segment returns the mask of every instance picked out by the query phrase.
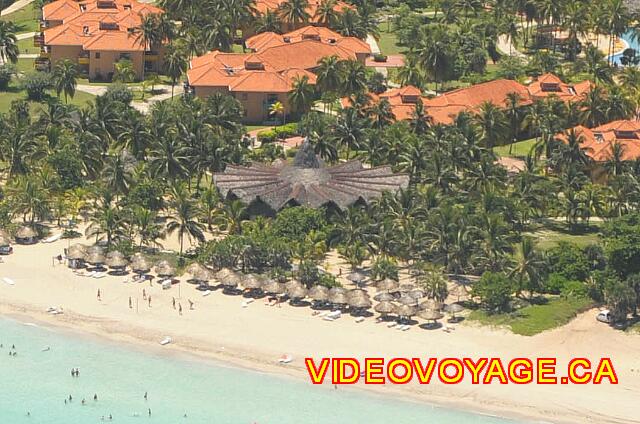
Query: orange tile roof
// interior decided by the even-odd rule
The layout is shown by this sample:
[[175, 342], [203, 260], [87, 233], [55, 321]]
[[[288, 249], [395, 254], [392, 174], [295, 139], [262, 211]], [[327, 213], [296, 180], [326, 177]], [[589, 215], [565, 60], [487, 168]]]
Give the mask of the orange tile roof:
[[[640, 121], [634, 120], [619, 120], [594, 128], [590, 129], [583, 126], [578, 126], [573, 128], [577, 135], [582, 138], [581, 146], [587, 155], [597, 162], [603, 162], [609, 160], [612, 154], [612, 146], [617, 143], [622, 146], [622, 160], [629, 161], [640, 158]], [[558, 140], [566, 142], [569, 130], [557, 135]]]
[[593, 87], [590, 81], [583, 81], [574, 85], [564, 83], [560, 78], [553, 74], [548, 73], [543, 75], [542, 75], [528, 85], [527, 88], [532, 98], [536, 99], [545, 98], [551, 96], [555, 96], [565, 101], [577, 101]]
[[[335, 43], [327, 43], [313, 39], [304, 39], [298, 38], [297, 41], [277, 43], [271, 46], [257, 49], [255, 53], [246, 54], [214, 52], [195, 58], [190, 62], [190, 68], [187, 74], [189, 85], [196, 86], [226, 87], [232, 91], [290, 92], [293, 79], [298, 76], [307, 76], [310, 84], [315, 84], [316, 76], [311, 72], [323, 57], [335, 56], [341, 59], [356, 59], [356, 52], [346, 47], [340, 46]], [[252, 38], [252, 45], [267, 45], [280, 36], [272, 33], [264, 33]], [[303, 28], [295, 32], [295, 37], [305, 33], [336, 34], [327, 29], [317, 29]]]
[[263, 51], [269, 48], [284, 45], [289, 45], [303, 41], [310, 40], [330, 45], [336, 45], [353, 52], [360, 54], [371, 54], [371, 47], [366, 42], [354, 37], [345, 37], [325, 27], [306, 26], [282, 35], [271, 32], [267, 32], [258, 34], [249, 38], [245, 42], [245, 46], [250, 49], [257, 52]]
[[[256, 0], [255, 7], [259, 14], [264, 14], [268, 11], [274, 12], [279, 8], [281, 4], [286, 2], [286, 0]], [[322, 1], [316, 0], [310, 0], [309, 5], [307, 9], [307, 13], [311, 16], [311, 22], [317, 22], [318, 20], [316, 16], [316, 13]], [[354, 7], [347, 3], [338, 0], [333, 8], [334, 11], [338, 13], [342, 12], [342, 10], [346, 8], [353, 9]]]
[[[61, 20], [63, 24], [44, 30], [44, 44], [49, 46], [64, 45], [82, 46], [86, 50], [139, 51], [144, 49], [136, 35], [131, 34], [130, 30], [139, 26], [144, 15], [152, 13], [160, 14], [162, 10], [152, 5], [140, 3], [134, 0], [118, 0], [103, 2], [113, 7], [102, 7], [98, 4], [103, 0], [94, 0], [77, 2], [73, 0], [58, 0], [47, 5], [42, 9], [46, 19]], [[75, 10], [70, 14], [71, 6], [75, 6]], [[104, 24], [109, 24], [112, 28], [106, 28]]]

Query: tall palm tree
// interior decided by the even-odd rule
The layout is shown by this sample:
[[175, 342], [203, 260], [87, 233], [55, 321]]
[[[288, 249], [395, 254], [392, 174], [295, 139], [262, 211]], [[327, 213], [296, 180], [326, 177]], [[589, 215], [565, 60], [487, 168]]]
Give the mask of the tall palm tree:
[[329, 26], [334, 23], [338, 15], [335, 10], [337, 4], [337, 0], [323, 0], [318, 6], [315, 12], [314, 17], [315, 21], [322, 25]]
[[164, 56], [164, 64], [165, 70], [171, 81], [172, 90], [171, 94], [173, 99], [175, 85], [179, 79], [187, 69], [188, 65], [185, 53], [180, 49], [170, 46]]
[[214, 221], [222, 230], [226, 231], [230, 234], [242, 234], [242, 223], [245, 218], [246, 220], [245, 214], [247, 209], [246, 205], [239, 200], [232, 200], [223, 204], [222, 208], [218, 209]]
[[214, 215], [218, 208], [220, 203], [220, 197], [216, 188], [211, 186], [209, 186], [202, 192], [199, 201], [200, 211], [204, 216], [206, 220], [207, 224], [207, 229], [212, 232], [213, 228], [212, 225], [215, 217]]
[[529, 236], [524, 236], [519, 244], [515, 262], [509, 274], [511, 278], [516, 279], [518, 295], [524, 290], [528, 290], [531, 299], [535, 291], [539, 291], [543, 280], [543, 274], [546, 264], [543, 256], [536, 249], [536, 244], [534, 239]]
[[260, 15], [255, 25], [255, 31], [258, 33], [268, 32], [281, 33], [282, 24], [279, 14], [269, 9], [265, 13]]
[[53, 80], [57, 95], [59, 97], [61, 93], [64, 93], [65, 99], [65, 103], [68, 103], [68, 97], [74, 98], [77, 82], [78, 73], [76, 64], [71, 59], [64, 59], [57, 62], [53, 70]]
[[282, 20], [294, 26], [295, 27], [301, 24], [307, 23], [311, 17], [308, 11], [309, 7], [309, 3], [308, 0], [288, 0], [280, 4], [278, 11]]
[[135, 37], [135, 41], [143, 46], [142, 80], [145, 80], [144, 76], [146, 65], [146, 52], [150, 51], [161, 43], [165, 34], [161, 34], [159, 27], [159, 17], [155, 14], [148, 14], [142, 17], [140, 25], [133, 30]]
[[171, 194], [170, 207], [172, 214], [168, 218], [166, 229], [170, 235], [177, 231], [180, 244], [180, 256], [182, 256], [185, 236], [190, 240], [195, 239], [200, 242], [204, 242], [205, 238], [203, 231], [204, 227], [197, 219], [197, 207], [195, 203], [191, 198], [187, 190], [182, 186], [178, 186], [173, 189]]
[[324, 57], [318, 62], [318, 66], [315, 72], [317, 76], [316, 86], [319, 92], [324, 94], [335, 95], [338, 91], [340, 87], [342, 79], [342, 73], [343, 69], [338, 57], [336, 55]]
[[341, 88], [343, 93], [347, 95], [352, 95], [365, 92], [366, 84], [367, 79], [366, 74], [366, 69], [363, 64], [355, 60], [347, 60], [341, 62], [342, 72], [342, 78]]
[[315, 91], [313, 86], [309, 83], [309, 79], [307, 75], [295, 77], [292, 83], [291, 90], [288, 95], [289, 102], [295, 111], [301, 114], [307, 113], [313, 104]]
[[14, 22], [0, 21], [0, 58], [2, 63], [10, 62], [13, 63], [17, 63], [19, 53], [18, 42], [16, 35], [16, 28]]
[[438, 83], [444, 81], [450, 71], [451, 63], [450, 50], [451, 46], [449, 37], [447, 27], [443, 25], [437, 25], [435, 26], [425, 27], [421, 34], [421, 37], [415, 50], [420, 64], [425, 71], [436, 84], [435, 91], [438, 92]]
[[486, 147], [490, 149], [495, 145], [503, 145], [508, 139], [510, 128], [503, 110], [490, 102], [484, 102], [480, 107], [475, 119], [476, 124], [479, 126], [481, 133], [481, 140]]

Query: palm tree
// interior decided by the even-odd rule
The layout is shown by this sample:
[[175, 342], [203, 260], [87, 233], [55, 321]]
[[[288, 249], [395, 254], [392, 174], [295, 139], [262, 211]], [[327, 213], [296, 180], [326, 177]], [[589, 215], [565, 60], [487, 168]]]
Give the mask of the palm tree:
[[204, 242], [205, 238], [203, 230], [204, 226], [197, 221], [197, 208], [194, 201], [190, 197], [188, 191], [182, 186], [176, 186], [172, 191], [171, 195], [170, 208], [173, 212], [173, 215], [169, 216], [166, 226], [167, 231], [170, 235], [177, 231], [180, 244], [180, 256], [182, 256], [185, 236], [190, 240], [195, 239], [200, 242]]
[[607, 160], [604, 165], [605, 168], [611, 176], [617, 176], [622, 175], [625, 169], [625, 148], [623, 144], [616, 142], [611, 145], [611, 151]]
[[478, 113], [475, 117], [475, 123], [479, 126], [481, 133], [481, 140], [488, 149], [490, 149], [495, 145], [503, 145], [508, 138], [510, 129], [505, 115], [501, 108], [499, 108], [490, 102], [484, 102], [480, 107]]
[[270, 32], [281, 33], [282, 23], [278, 14], [269, 9], [264, 13], [265, 14], [260, 15], [256, 23], [255, 29], [256, 33]]
[[327, 95], [332, 96], [336, 94], [340, 87], [342, 79], [342, 73], [343, 69], [338, 57], [336, 55], [324, 57], [318, 62], [318, 66], [315, 72], [317, 76], [316, 86], [319, 92]]
[[135, 68], [134, 70], [133, 63], [128, 59], [121, 59], [114, 65], [115, 71], [113, 75], [112, 80], [115, 82], [130, 83], [134, 81], [136, 77]]
[[64, 92], [66, 104], [68, 101], [68, 97], [74, 98], [77, 82], [78, 71], [75, 63], [69, 59], [64, 59], [57, 62], [53, 70], [53, 80], [58, 98], [62, 92]]
[[288, 0], [280, 4], [278, 11], [282, 20], [290, 24], [295, 27], [301, 24], [308, 22], [311, 17], [308, 12], [309, 6], [308, 0]]
[[528, 290], [531, 299], [535, 291], [539, 290], [543, 279], [543, 273], [546, 265], [544, 258], [536, 249], [536, 244], [534, 239], [529, 236], [524, 236], [519, 246], [514, 265], [508, 275], [516, 280], [518, 289], [517, 292], [518, 296], [524, 290]]
[[327, 26], [331, 26], [332, 23], [334, 23], [338, 15], [335, 10], [337, 4], [337, 0], [323, 0], [318, 6], [314, 15], [315, 20], [320, 24]]
[[135, 41], [139, 43], [143, 46], [142, 80], [144, 80], [144, 74], [146, 66], [146, 52], [151, 50], [162, 42], [163, 36], [160, 32], [159, 25], [159, 17], [155, 14], [148, 14], [142, 17], [140, 25], [132, 30], [136, 36]]
[[215, 217], [214, 215], [217, 210], [220, 203], [220, 197], [216, 188], [212, 186], [209, 186], [202, 192], [200, 198], [199, 203], [201, 213], [203, 214], [206, 220], [207, 224], [207, 229], [212, 232], [212, 225]]
[[233, 200], [229, 202], [225, 202], [216, 214], [214, 222], [223, 230], [227, 231], [230, 234], [242, 234], [242, 221], [245, 219], [246, 205], [239, 200]]
[[110, 246], [114, 240], [119, 238], [124, 235], [125, 222], [120, 211], [110, 203], [103, 202], [99, 208], [95, 211], [90, 220], [90, 224], [85, 231], [86, 236], [89, 237], [96, 236], [96, 242], [100, 240], [105, 236], [107, 245]]
[[175, 135], [169, 134], [157, 140], [152, 147], [148, 158], [149, 169], [152, 176], [165, 178], [171, 180], [179, 179], [187, 174], [187, 169], [189, 153], [189, 149], [178, 140]]
[[136, 233], [139, 239], [139, 246], [160, 246], [156, 239], [164, 237], [161, 226], [157, 223], [157, 213], [155, 212], [140, 206], [134, 206], [132, 210], [132, 223], [136, 230]]
[[171, 80], [172, 91], [171, 95], [174, 96], [174, 90], [176, 83], [183, 74], [187, 70], [188, 64], [185, 54], [182, 50], [174, 47], [168, 47], [164, 57], [164, 63], [165, 71]]
[[521, 121], [521, 96], [516, 92], [507, 93], [506, 100], [506, 107], [504, 111], [506, 117], [509, 122], [510, 137], [509, 138], [510, 144], [509, 149], [509, 153], [511, 156], [513, 145], [517, 139], [519, 128]]
[[342, 72], [342, 81], [341, 86], [342, 92], [346, 95], [353, 95], [364, 92], [367, 88], [366, 84], [367, 80], [366, 73], [366, 69], [363, 64], [355, 60], [347, 60], [341, 62]]
[[8, 62], [17, 63], [19, 52], [17, 41], [15, 24], [10, 21], [0, 21], [0, 62], [4, 63]]
[[286, 111], [284, 106], [282, 102], [278, 101], [273, 102], [269, 107], [269, 115], [275, 117], [282, 115], [283, 119], [283, 125], [286, 121]]
[[288, 95], [289, 102], [295, 111], [301, 114], [307, 113], [309, 111], [314, 100], [314, 87], [309, 83], [309, 79], [307, 75], [295, 77], [292, 83], [291, 90]]
[[421, 272], [416, 279], [416, 282], [425, 290], [425, 294], [427, 298], [436, 300], [441, 303], [445, 301], [448, 296], [449, 292], [446, 279], [442, 271], [437, 269], [427, 270]]
[[438, 92], [438, 83], [444, 81], [450, 71], [451, 63], [450, 50], [451, 46], [447, 28], [444, 24], [431, 27], [425, 27], [415, 51], [418, 59], [418, 62], [435, 83], [435, 91]]
[[352, 150], [357, 150], [365, 145], [366, 137], [367, 137], [366, 130], [368, 126], [366, 119], [360, 117], [354, 108], [347, 108], [339, 115], [333, 127], [333, 137], [337, 144], [346, 149], [347, 153], [346, 155], [348, 160], [351, 149]]

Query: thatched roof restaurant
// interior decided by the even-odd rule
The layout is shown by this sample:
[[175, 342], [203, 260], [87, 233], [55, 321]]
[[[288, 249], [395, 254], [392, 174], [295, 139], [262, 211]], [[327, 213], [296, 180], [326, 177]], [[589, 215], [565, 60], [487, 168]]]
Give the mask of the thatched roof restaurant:
[[233, 194], [248, 205], [258, 198], [276, 211], [291, 203], [313, 207], [318, 207], [332, 202], [343, 209], [361, 199], [366, 202], [378, 197], [385, 191], [395, 191], [408, 186], [409, 178], [406, 174], [394, 174], [389, 166], [364, 168], [360, 161], [351, 161], [334, 166], [325, 166], [324, 162], [314, 153], [313, 146], [305, 140], [298, 151], [292, 164], [277, 162], [270, 166], [256, 163], [246, 166], [228, 165], [223, 173], [214, 174], [215, 183], [225, 197]]

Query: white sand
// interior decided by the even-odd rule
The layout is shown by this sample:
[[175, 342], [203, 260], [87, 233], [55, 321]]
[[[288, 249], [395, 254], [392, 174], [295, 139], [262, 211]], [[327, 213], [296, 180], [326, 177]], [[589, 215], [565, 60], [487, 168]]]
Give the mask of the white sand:
[[[638, 423], [636, 404], [640, 394], [640, 337], [627, 335], [595, 321], [595, 311], [589, 311], [565, 327], [533, 337], [521, 337], [499, 330], [461, 325], [448, 334], [440, 330], [430, 331], [414, 328], [406, 332], [397, 331], [368, 319], [360, 324], [347, 314], [333, 323], [311, 316], [310, 308], [268, 307], [259, 299], [245, 308], [241, 307], [242, 297], [222, 295], [218, 290], [205, 297], [190, 284], [181, 283], [182, 317], [171, 306], [172, 297], [178, 297], [178, 287], [163, 291], [158, 285], [122, 283], [123, 277], [108, 276], [99, 280], [77, 276], [64, 266], [52, 266], [52, 257], [62, 252], [69, 242], [62, 240], [54, 243], [31, 246], [15, 246], [15, 254], [5, 257], [0, 267], [0, 277], [10, 277], [16, 285], [0, 284], [0, 313], [20, 316], [78, 330], [117, 341], [138, 343], [167, 352], [188, 352], [266, 371], [285, 373], [307, 380], [303, 357], [344, 356], [362, 358], [367, 356], [386, 357], [500, 357], [506, 360], [516, 357], [538, 357], [557, 356], [562, 364], [571, 356], [611, 357], [620, 380], [620, 385], [545, 385], [504, 385], [474, 386], [467, 384], [448, 386], [435, 382], [427, 386], [357, 386], [368, 389], [411, 396], [423, 401], [507, 416], [520, 416], [555, 422]], [[286, 352], [293, 356], [293, 362], [285, 367], [276, 365], [277, 358]], [[64, 315], [52, 316], [44, 311], [51, 306], [64, 308]], [[160, 348], [157, 342], [168, 335], [174, 340], [171, 345]], [[142, 288], [152, 295], [151, 309], [142, 299]], [[134, 309], [128, 309], [129, 295], [134, 299]], [[195, 310], [189, 310], [188, 299], [195, 301]], [[95, 299], [98, 287], [101, 291], [102, 301]]]

